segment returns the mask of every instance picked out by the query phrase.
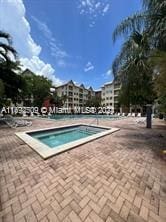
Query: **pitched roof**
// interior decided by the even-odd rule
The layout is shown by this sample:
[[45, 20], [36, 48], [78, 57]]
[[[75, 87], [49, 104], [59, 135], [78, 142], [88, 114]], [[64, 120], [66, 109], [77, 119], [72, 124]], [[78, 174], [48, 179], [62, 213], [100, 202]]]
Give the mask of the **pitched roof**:
[[80, 87], [85, 89], [85, 87], [82, 83], [80, 86]]
[[90, 85], [89, 90], [93, 91], [93, 89]]
[[22, 75], [35, 75], [35, 73], [34, 73], [29, 69], [28, 68], [26, 69], [22, 72]]
[[66, 84], [71, 84], [75, 86], [74, 82], [71, 80]]

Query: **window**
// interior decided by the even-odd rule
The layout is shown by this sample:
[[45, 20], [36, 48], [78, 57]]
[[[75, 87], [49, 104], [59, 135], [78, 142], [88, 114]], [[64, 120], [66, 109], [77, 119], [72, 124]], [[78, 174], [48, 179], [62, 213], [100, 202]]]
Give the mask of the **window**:
[[71, 92], [69, 92], [69, 96], [73, 96], [73, 93]]

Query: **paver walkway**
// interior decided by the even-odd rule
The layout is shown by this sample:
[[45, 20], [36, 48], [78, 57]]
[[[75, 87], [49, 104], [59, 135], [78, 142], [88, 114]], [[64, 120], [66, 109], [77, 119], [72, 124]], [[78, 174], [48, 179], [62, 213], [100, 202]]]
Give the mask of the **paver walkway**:
[[[0, 221], [18, 222], [51, 221], [56, 222], [60, 221], [73, 222], [126, 222], [166, 222], [166, 162], [160, 158], [159, 148], [166, 147], [166, 134], [164, 122], [156, 120], [153, 129], [147, 129], [143, 126], [139, 126], [135, 124], [132, 118], [131, 119], [112, 121], [104, 120], [100, 120], [100, 124], [110, 126], [120, 127], [122, 129], [115, 133], [78, 147], [69, 151], [53, 157], [45, 161], [36, 153], [13, 134], [17, 131], [24, 131], [28, 128], [10, 129], [5, 126], [0, 126], [0, 213]], [[56, 121], [34, 120], [32, 128], [36, 128], [57, 126], [67, 124], [73, 122], [90, 122], [90, 120]]]

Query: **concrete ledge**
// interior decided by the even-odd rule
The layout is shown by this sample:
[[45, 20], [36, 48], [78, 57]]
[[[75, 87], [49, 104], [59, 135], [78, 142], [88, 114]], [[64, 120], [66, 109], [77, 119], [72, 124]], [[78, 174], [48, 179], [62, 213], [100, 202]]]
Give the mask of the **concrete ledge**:
[[86, 127], [90, 126], [86, 124], [70, 124], [72, 125], [67, 125], [56, 127], [28, 131], [22, 132], [18, 132], [14, 134], [17, 136], [33, 149], [35, 151], [44, 159], [46, 159], [50, 157], [58, 154], [71, 149], [99, 138], [113, 133], [121, 129], [117, 128], [112, 128], [104, 126], [93, 125], [89, 125], [97, 128], [106, 129], [102, 132], [100, 132], [93, 135], [88, 136], [85, 138], [84, 138], [71, 142], [58, 146], [54, 148], [51, 148], [38, 140], [29, 135], [29, 133], [32, 133], [39, 132], [56, 129], [55, 130], [66, 128], [69, 128], [75, 126], [88, 126]]

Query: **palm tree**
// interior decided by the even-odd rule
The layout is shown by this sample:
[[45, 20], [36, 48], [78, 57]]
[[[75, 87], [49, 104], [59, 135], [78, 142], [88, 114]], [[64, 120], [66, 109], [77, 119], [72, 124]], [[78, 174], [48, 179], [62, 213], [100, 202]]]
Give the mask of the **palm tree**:
[[165, 27], [166, 21], [166, 0], [142, 0], [143, 2], [143, 11], [135, 13], [134, 15], [127, 18], [122, 21], [116, 28], [113, 34], [113, 38], [114, 42], [116, 40], [118, 36], [124, 35], [128, 35], [132, 32], [140, 32], [140, 33], [144, 30], [148, 34], [149, 38], [149, 42], [151, 46], [151, 47], [166, 51], [166, 25]]
[[145, 104], [153, 101], [154, 97], [153, 89], [152, 84], [152, 70], [148, 62], [149, 57], [149, 45], [147, 33], [145, 32], [141, 34], [135, 31], [122, 46], [120, 53], [115, 59], [112, 66], [113, 72], [115, 77], [119, 78], [122, 84], [122, 87], [119, 96], [119, 103], [128, 107], [132, 104], [135, 108], [145, 105]]
[[146, 102], [153, 101], [154, 97], [153, 86], [153, 66], [151, 66], [149, 62], [149, 58], [158, 56], [156, 53], [156, 49], [166, 51], [166, 0], [143, 0], [143, 10], [123, 20], [116, 28], [113, 33], [113, 42], [120, 36], [128, 36], [127, 41], [123, 45], [121, 49], [120, 53], [115, 59], [112, 65], [114, 75], [121, 78], [122, 86], [119, 101], [121, 100], [121, 103], [134, 104], [142, 104]]
[[9, 34], [2, 31], [0, 31], [0, 75], [1, 85], [3, 85], [3, 102], [7, 101], [8, 99], [12, 99], [13, 102], [15, 102], [18, 98], [20, 94], [20, 90], [23, 89], [24, 83], [21, 76], [17, 73], [20, 71], [20, 64], [18, 60], [17, 59], [17, 53], [15, 49], [13, 48], [12, 44], [12, 40], [10, 35]]
[[151, 58], [150, 61], [150, 65], [151, 65], [154, 67], [154, 71], [155, 89], [157, 93], [157, 100], [156, 100], [159, 106], [158, 105], [158, 110], [161, 112], [166, 113], [166, 52], [156, 51], [155, 53], [155, 57]]
[[135, 32], [131, 34], [131, 35], [126, 42], [123, 43], [120, 53], [115, 59], [112, 64], [113, 74], [116, 76], [118, 73], [122, 73], [124, 71], [128, 71], [126, 70], [130, 68], [129, 67], [134, 65], [135, 66], [140, 69], [140, 72], [143, 69], [148, 69], [147, 63], [149, 47], [147, 35], [146, 33], [140, 34], [140, 33], [135, 31]]
[[[15, 60], [17, 59], [17, 54], [16, 50], [12, 47], [12, 40], [10, 35], [9, 34], [2, 31], [0, 31], [0, 39], [3, 41], [0, 41], [0, 63], [8, 63], [12, 62], [12, 59], [16, 59]], [[7, 41], [7, 44], [3, 42], [6, 41]]]

